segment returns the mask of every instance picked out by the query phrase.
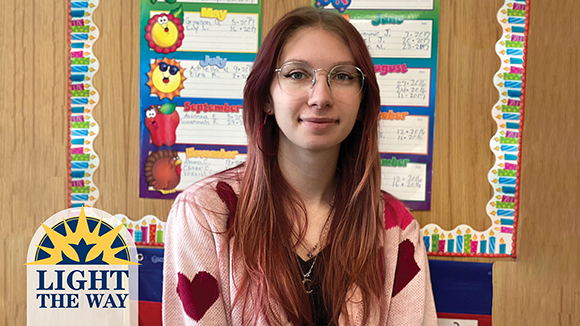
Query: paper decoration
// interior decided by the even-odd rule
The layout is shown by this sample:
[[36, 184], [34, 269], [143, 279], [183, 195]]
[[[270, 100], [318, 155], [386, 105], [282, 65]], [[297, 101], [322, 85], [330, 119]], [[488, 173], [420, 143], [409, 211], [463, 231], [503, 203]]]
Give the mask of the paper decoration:
[[[495, 193], [485, 208], [493, 226], [481, 233], [466, 225], [461, 225], [450, 231], [444, 230], [436, 224], [426, 225], [423, 229], [425, 244], [430, 255], [437, 255], [499, 257], [516, 257], [516, 232], [518, 220], [519, 187], [521, 142], [523, 123], [525, 88], [526, 48], [529, 14], [529, 0], [507, 0], [500, 9], [497, 16], [503, 32], [501, 39], [496, 44], [496, 50], [501, 62], [501, 68], [494, 77], [493, 82], [499, 93], [499, 99], [492, 109], [492, 115], [498, 126], [498, 130], [490, 141], [490, 147], [495, 157], [495, 163], [488, 174], [488, 179]], [[437, 234], [447, 235], [439, 240]], [[434, 242], [436, 238], [439, 242], [436, 246]]]
[[196, 0], [162, 1], [140, 0], [140, 114], [141, 122], [140, 145], [140, 174], [139, 189], [140, 197], [172, 199], [190, 185], [208, 176], [245, 162], [247, 141], [242, 119], [242, 107], [243, 89], [259, 46], [260, 32], [261, 3], [257, 0]]
[[116, 214], [115, 217], [124, 224], [130, 234], [133, 238], [136, 246], [159, 247], [163, 247], [164, 245], [166, 222], [161, 221], [159, 218], [153, 215], [147, 215], [137, 221], [129, 219], [126, 215], [120, 214]]
[[96, 0], [84, 1], [70, 0], [69, 5], [68, 25], [69, 29], [69, 51], [68, 108], [69, 138], [69, 146], [68, 206], [73, 208], [83, 206], [92, 207], [99, 196], [99, 189], [94, 185], [92, 177], [99, 164], [99, 159], [93, 148], [93, 143], [99, 131], [99, 126], [93, 117], [92, 113], [99, 100], [99, 95], [92, 83], [93, 78], [99, 68], [99, 64], [92, 50], [93, 45], [99, 36], [99, 30], [93, 22], [93, 14], [100, 1]]

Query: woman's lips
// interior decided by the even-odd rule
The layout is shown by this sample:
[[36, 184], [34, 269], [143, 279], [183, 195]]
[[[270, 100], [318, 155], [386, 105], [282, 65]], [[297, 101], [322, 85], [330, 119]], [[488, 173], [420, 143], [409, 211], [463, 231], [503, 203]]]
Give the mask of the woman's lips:
[[338, 123], [338, 120], [329, 118], [300, 118], [300, 121], [304, 124], [308, 125], [309, 127], [319, 129], [326, 128], [332, 126], [337, 123]]

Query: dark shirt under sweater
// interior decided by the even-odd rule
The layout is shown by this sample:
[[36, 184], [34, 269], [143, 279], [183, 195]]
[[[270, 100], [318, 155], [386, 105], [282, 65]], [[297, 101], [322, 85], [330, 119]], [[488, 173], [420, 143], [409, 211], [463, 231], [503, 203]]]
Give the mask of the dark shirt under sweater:
[[[322, 280], [325, 269], [325, 261], [324, 256], [328, 254], [327, 252], [329, 247], [328, 246], [320, 252], [311, 273], [310, 279], [312, 280], [310, 288], [313, 291], [308, 295], [310, 301], [314, 324], [320, 326], [326, 326], [330, 324], [331, 316], [324, 305], [324, 302], [322, 288]], [[304, 275], [311, 267], [314, 257], [305, 262], [298, 255], [301, 269]]]

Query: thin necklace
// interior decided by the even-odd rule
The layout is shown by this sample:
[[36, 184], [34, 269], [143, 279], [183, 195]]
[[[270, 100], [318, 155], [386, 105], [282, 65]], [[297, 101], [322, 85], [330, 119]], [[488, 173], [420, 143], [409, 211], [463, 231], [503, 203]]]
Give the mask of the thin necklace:
[[307, 250], [308, 250], [307, 257], [311, 260], [314, 256], [315, 258], [316, 251], [318, 248], [322, 240], [325, 239], [326, 235], [328, 232], [330, 224], [329, 222], [331, 213], [329, 213], [326, 220], [322, 231], [318, 241], [312, 248], [310, 251], [302, 242], [303, 247]]
[[[322, 240], [325, 238], [329, 228], [330, 223], [329, 222], [333, 207], [336, 193], [336, 186], [335, 186], [332, 198], [330, 204], [331, 209], [327, 217], [318, 241], [307, 254], [307, 256], [310, 260], [314, 257], [313, 261], [308, 271], [303, 276], [302, 282], [306, 292], [308, 294], [312, 293], [311, 285], [312, 281], [310, 277], [314, 266], [318, 257], [318, 254], [313, 256]], [[302, 243], [303, 247], [308, 250], [304, 244]]]
[[311, 293], [314, 291], [311, 288], [311, 284], [312, 280], [310, 279], [311, 273], [318, 257], [318, 255], [317, 254], [314, 258], [314, 259], [310, 268], [307, 273], [303, 274], [303, 277], [302, 282], [304, 286], [306, 293], [310, 294]]
[[336, 191], [336, 185], [335, 185], [332, 197], [330, 203], [330, 208], [331, 208], [323, 226], [323, 229], [319, 237], [318, 241], [312, 248], [312, 249], [307, 248], [303, 241], [302, 240], [301, 245], [308, 251], [307, 256], [310, 260], [311, 259], [313, 258], [321, 242], [325, 239], [329, 229], [330, 223], [329, 224], [330, 217], [332, 213], [332, 209], [334, 206]]

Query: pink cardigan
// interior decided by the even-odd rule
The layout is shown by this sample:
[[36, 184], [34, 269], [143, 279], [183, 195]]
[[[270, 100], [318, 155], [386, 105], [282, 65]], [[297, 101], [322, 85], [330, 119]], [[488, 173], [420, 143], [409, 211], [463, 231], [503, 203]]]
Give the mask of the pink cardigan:
[[[228, 224], [233, 215], [240, 182], [230, 179], [222, 179], [219, 175], [207, 178], [193, 185], [178, 196], [169, 215], [166, 232], [163, 291], [163, 324], [168, 326], [189, 325], [241, 325], [242, 312], [239, 304], [232, 310], [232, 303], [236, 294], [234, 279], [238, 275], [232, 262], [225, 233]], [[425, 248], [421, 238], [419, 225], [402, 203], [385, 193], [385, 224], [384, 243], [386, 287], [385, 292], [393, 295], [387, 296], [387, 310], [373, 312], [369, 325], [390, 325], [394, 326], [437, 325], [436, 315]], [[346, 305], [351, 319], [341, 318], [340, 326], [361, 325], [362, 309], [358, 299], [360, 295], [355, 287], [354, 294]], [[267, 325], [261, 320], [258, 325]]]

